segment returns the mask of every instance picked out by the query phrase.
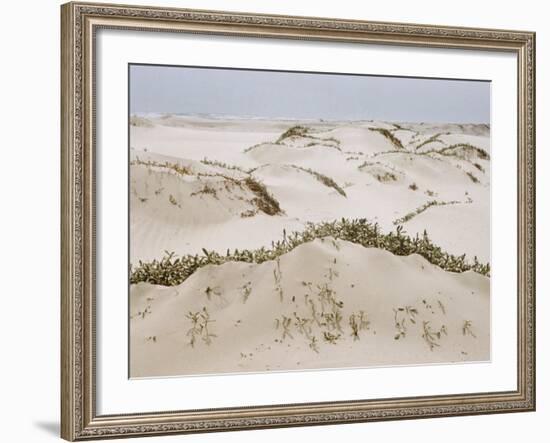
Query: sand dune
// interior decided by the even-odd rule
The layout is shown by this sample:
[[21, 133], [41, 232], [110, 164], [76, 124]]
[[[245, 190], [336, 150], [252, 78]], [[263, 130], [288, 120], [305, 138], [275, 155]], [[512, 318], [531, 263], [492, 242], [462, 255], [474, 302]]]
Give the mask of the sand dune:
[[[225, 255], [226, 251], [266, 249], [289, 233], [303, 230], [306, 225], [342, 219], [366, 219], [387, 233], [398, 228], [413, 238], [428, 233], [430, 240], [450, 254], [490, 264], [490, 129], [485, 125], [429, 124], [367, 121], [353, 122], [296, 121], [147, 115], [132, 117], [130, 131], [130, 264], [160, 260], [171, 250], [179, 256], [202, 255], [205, 250]], [[389, 252], [326, 237], [308, 242], [274, 260], [259, 264], [238, 262], [203, 266], [178, 286], [160, 286], [142, 282], [131, 285], [130, 312], [131, 373], [133, 377], [336, 367], [476, 361], [489, 360], [489, 277], [469, 271], [459, 274], [443, 270], [419, 256], [394, 256]], [[216, 336], [203, 336], [205, 328]], [[354, 338], [352, 323], [359, 331]]]
[[[162, 287], [141, 283], [131, 287], [131, 377], [160, 376], [222, 372], [237, 372], [335, 367], [473, 361], [486, 360], [489, 356], [489, 278], [471, 272], [459, 274], [444, 271], [419, 256], [397, 257], [388, 252], [327, 237], [302, 245], [275, 261], [266, 262], [258, 265], [235, 262], [201, 268], [180, 286]], [[200, 324], [208, 315], [207, 332], [193, 329], [193, 317], [196, 313]], [[353, 320], [357, 329], [354, 337]]]

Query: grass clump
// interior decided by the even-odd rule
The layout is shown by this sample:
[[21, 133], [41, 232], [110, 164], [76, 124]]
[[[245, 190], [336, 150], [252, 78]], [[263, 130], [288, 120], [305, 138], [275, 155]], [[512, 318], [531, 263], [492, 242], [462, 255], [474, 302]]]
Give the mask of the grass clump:
[[333, 179], [309, 168], [306, 168], [294, 165], [290, 166], [294, 168], [302, 171], [308, 173], [316, 178], [320, 182], [324, 185], [331, 188], [335, 189], [341, 196], [347, 197], [345, 192]]
[[279, 137], [276, 142], [277, 144], [281, 143], [285, 140], [292, 137], [304, 137], [308, 135], [309, 129], [306, 127], [298, 125], [297, 125], [288, 129], [282, 134]]
[[342, 219], [337, 221], [316, 223], [308, 223], [304, 231], [284, 235], [281, 241], [273, 242], [271, 248], [263, 248], [228, 251], [225, 255], [212, 251], [203, 250], [203, 254], [187, 255], [177, 258], [173, 252], [167, 253], [162, 259], [149, 262], [139, 261], [137, 266], [130, 269], [130, 284], [142, 282], [167, 286], [179, 285], [200, 268], [209, 265], [220, 265], [227, 262], [242, 262], [259, 264], [267, 261], [274, 260], [289, 252], [302, 244], [326, 237], [347, 241], [367, 247], [374, 247], [388, 251], [396, 255], [405, 256], [412, 254], [419, 254], [429, 262], [447, 271], [454, 272], [463, 272], [471, 270], [486, 276], [490, 276], [490, 265], [479, 263], [475, 256], [473, 263], [469, 262], [464, 255], [456, 256], [444, 251], [430, 240], [426, 231], [420, 236], [411, 237], [405, 234], [402, 226], [398, 226], [395, 232], [382, 233], [378, 224], [371, 224], [365, 219]]
[[480, 171], [484, 173], [485, 171], [485, 169], [478, 163], [473, 163], [474, 167]]
[[252, 177], [248, 177], [243, 180], [245, 185], [255, 196], [253, 202], [261, 211], [268, 215], [280, 215], [284, 213], [281, 208], [278, 201], [269, 193], [265, 185]]
[[390, 130], [382, 128], [378, 128], [370, 127], [369, 130], [374, 132], [378, 132], [379, 133], [385, 137], [399, 150], [403, 150], [405, 149], [400, 140], [396, 137], [393, 134]]
[[470, 178], [472, 182], [477, 184], [478, 182], [479, 184], [479, 180], [475, 175], [470, 172], [466, 172], [466, 175]]
[[472, 158], [477, 158], [483, 160], [490, 160], [490, 156], [485, 150], [473, 145], [469, 143], [458, 143], [460, 144], [455, 144], [442, 149], [436, 152], [442, 155], [454, 156], [460, 158], [464, 160], [469, 160]]

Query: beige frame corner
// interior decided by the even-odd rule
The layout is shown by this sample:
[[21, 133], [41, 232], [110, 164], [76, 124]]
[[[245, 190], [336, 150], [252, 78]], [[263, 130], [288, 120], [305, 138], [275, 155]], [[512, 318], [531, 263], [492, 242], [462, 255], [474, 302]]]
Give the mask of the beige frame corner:
[[[61, 43], [62, 107], [61, 246], [62, 282], [61, 307], [61, 436], [70, 441], [100, 438], [201, 432], [356, 422], [525, 411], [535, 409], [535, 33], [510, 31], [313, 18], [98, 4], [68, 3], [61, 7], [62, 37]], [[506, 51], [516, 54], [518, 61], [518, 300], [518, 372], [517, 389], [513, 391], [376, 400], [348, 401], [171, 412], [160, 411], [151, 413], [98, 416], [95, 409], [95, 359], [94, 334], [95, 261], [94, 82], [94, 32], [100, 28], [106, 28], [316, 40]]]

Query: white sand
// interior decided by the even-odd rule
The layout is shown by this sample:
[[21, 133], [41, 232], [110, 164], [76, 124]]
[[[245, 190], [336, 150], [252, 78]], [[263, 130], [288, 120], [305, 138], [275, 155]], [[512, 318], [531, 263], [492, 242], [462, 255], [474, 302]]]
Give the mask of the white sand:
[[[283, 295], [282, 302], [277, 291], [273, 273], [277, 265], [272, 261], [257, 265], [234, 262], [202, 268], [180, 286], [162, 287], [141, 283], [132, 287], [131, 324], [131, 377], [296, 369], [471, 361], [487, 360], [489, 356], [489, 279], [473, 272], [458, 274], [443, 271], [419, 256], [398, 257], [387, 252], [325, 237], [300, 246], [282, 257], [279, 262]], [[294, 312], [301, 318], [312, 316], [307, 299], [313, 300], [321, 313], [322, 307], [318, 297], [319, 290], [313, 283], [311, 291], [302, 282], [317, 282], [333, 289], [337, 300], [342, 302], [342, 331], [333, 330], [334, 335], [341, 334], [335, 345], [324, 341], [323, 332], [330, 329], [312, 322], [310, 335], [318, 340], [318, 353], [309, 347], [310, 339], [297, 328]], [[186, 314], [200, 311], [205, 307], [213, 321], [209, 326], [210, 332], [216, 335], [209, 346], [199, 337], [192, 347], [187, 332], [193, 326]], [[359, 339], [354, 340], [348, 323], [350, 314], [365, 311], [369, 323], [368, 329], [359, 331]], [[398, 339], [393, 310], [407, 307], [418, 310], [413, 323], [404, 311], [398, 311], [398, 321], [405, 319], [406, 334]], [[443, 333], [432, 350], [422, 335], [424, 320], [436, 332], [444, 325], [448, 334]], [[288, 336], [283, 339], [282, 328], [276, 329], [276, 320], [284, 315], [292, 319]], [[252, 291], [245, 302], [244, 286], [252, 281]], [[463, 331], [464, 321], [470, 321], [472, 335]], [[204, 291], [212, 287], [211, 297]]]
[[[437, 203], [402, 224], [409, 236], [428, 232], [431, 240], [448, 252], [490, 262], [489, 162], [467, 146], [472, 145], [489, 152], [489, 130], [483, 125], [427, 125], [399, 123], [402, 129], [386, 122], [300, 122], [309, 129], [307, 136], [290, 137], [277, 144], [280, 135], [298, 122], [254, 120], [227, 120], [190, 117], [148, 118], [136, 120], [139, 126], [131, 126], [130, 255], [132, 264], [162, 258], [167, 250], [179, 255], [201, 254], [202, 248], [219, 251], [265, 247], [282, 238], [282, 232], [301, 231], [307, 222], [331, 221], [342, 218], [365, 218], [378, 223], [383, 231], [395, 230], [397, 221], [432, 201]], [[343, 242], [339, 252], [321, 240], [303, 245], [280, 258], [285, 296], [282, 304], [274, 292], [273, 261], [257, 265], [230, 263], [201, 269], [176, 288], [143, 284], [131, 285], [131, 376], [184, 375], [185, 374], [489, 360], [489, 278], [472, 273], [457, 275], [434, 267], [419, 256], [395, 257], [390, 253]], [[305, 338], [295, 331], [281, 343], [274, 342], [282, 333], [274, 327], [275, 318], [295, 312], [305, 314], [303, 280], [321, 284], [329, 266], [341, 274], [331, 283], [343, 303], [343, 333], [335, 346], [323, 340], [321, 327], [314, 332], [319, 344], [319, 354], [309, 348]], [[187, 334], [190, 324], [185, 313], [199, 311], [205, 306], [213, 319], [212, 329], [217, 335], [209, 346], [201, 341], [191, 348]], [[266, 216], [253, 202], [255, 194], [237, 183], [249, 176], [263, 183], [285, 213]], [[407, 323], [407, 335], [396, 341], [393, 308], [413, 306], [418, 310], [417, 324]], [[353, 341], [347, 317], [359, 309], [367, 312], [371, 327]], [[422, 337], [422, 321], [428, 321], [434, 330], [445, 324], [449, 335], [441, 335], [441, 345], [432, 350]], [[303, 169], [308, 169], [330, 177], [346, 193], [345, 197]], [[381, 133], [368, 128], [386, 128], [401, 142], [403, 150]], [[239, 167], [235, 169], [200, 163], [204, 158]], [[252, 292], [246, 304], [242, 302], [243, 285], [249, 281]], [[463, 335], [462, 326], [468, 319], [476, 336]], [[186, 169], [184, 174], [163, 166], [164, 162]], [[454, 152], [443, 155], [434, 151], [458, 145]], [[206, 288], [216, 288], [222, 295], [205, 296]], [[417, 149], [420, 144], [437, 136], [434, 140]], [[446, 306], [444, 315], [436, 300]], [[432, 305], [432, 310], [426, 309], [423, 300]], [[150, 305], [146, 314], [136, 315]]]

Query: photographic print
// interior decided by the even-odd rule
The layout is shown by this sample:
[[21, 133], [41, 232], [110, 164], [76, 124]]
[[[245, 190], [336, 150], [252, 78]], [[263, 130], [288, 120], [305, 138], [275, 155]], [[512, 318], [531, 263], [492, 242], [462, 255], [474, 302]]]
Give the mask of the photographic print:
[[467, 79], [433, 79], [333, 73], [276, 71], [130, 64], [129, 69], [129, 368], [132, 378], [322, 369], [479, 362], [490, 361], [490, 199], [491, 193], [490, 82]]

